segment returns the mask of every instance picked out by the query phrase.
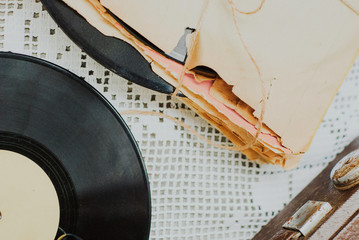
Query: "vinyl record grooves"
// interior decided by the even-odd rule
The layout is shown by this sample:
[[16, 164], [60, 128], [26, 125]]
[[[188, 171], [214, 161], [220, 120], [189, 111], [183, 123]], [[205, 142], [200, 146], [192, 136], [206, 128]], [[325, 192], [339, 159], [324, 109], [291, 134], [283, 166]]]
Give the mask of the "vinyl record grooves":
[[73, 233], [86, 240], [97, 239], [147, 239], [149, 235], [150, 221], [150, 196], [148, 180], [140, 153], [135, 141], [128, 128], [120, 116], [100, 94], [87, 83], [68, 71], [45, 61], [27, 56], [9, 53], [0, 53], [0, 149], [8, 150], [19, 153], [29, 158], [40, 166], [48, 175], [56, 190], [60, 206], [60, 227], [69, 233]]

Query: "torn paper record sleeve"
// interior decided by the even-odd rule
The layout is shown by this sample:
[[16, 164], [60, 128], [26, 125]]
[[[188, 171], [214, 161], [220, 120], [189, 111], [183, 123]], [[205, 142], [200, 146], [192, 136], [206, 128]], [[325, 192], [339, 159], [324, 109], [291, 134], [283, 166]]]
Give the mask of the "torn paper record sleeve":
[[[187, 95], [186, 103], [225, 134], [233, 143], [241, 145], [251, 145], [251, 158], [273, 163], [288, 168], [295, 167], [303, 153], [307, 151], [313, 137], [331, 102], [359, 52], [359, 7], [355, 0], [345, 2], [336, 0], [300, 1], [273, 0], [269, 1], [243, 1], [239, 2], [210, 0], [206, 1], [152, 1], [78, 0], [63, 0], [105, 35], [116, 37], [134, 46], [151, 64], [153, 71], [174, 86], [178, 86], [182, 70], [186, 72], [180, 91]], [[198, 38], [187, 64], [188, 68], [166, 56], [175, 48], [187, 27], [196, 29], [199, 25]], [[159, 53], [144, 44], [129, 33], [107, 13], [106, 9], [137, 31], [150, 42], [163, 51], [165, 55]], [[197, 70], [200, 65], [206, 67], [213, 72], [209, 74]], [[193, 44], [194, 33], [187, 35], [187, 44]], [[260, 134], [256, 134], [261, 120], [263, 124]], [[263, 118], [260, 117], [264, 105]]]

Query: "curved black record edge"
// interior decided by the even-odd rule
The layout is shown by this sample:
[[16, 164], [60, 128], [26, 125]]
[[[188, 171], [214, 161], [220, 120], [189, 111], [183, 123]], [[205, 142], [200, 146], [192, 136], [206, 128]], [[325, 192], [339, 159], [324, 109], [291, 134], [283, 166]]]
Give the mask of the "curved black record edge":
[[86, 88], [102, 102], [106, 108], [107, 107], [114, 117], [115, 117], [122, 127], [131, 141], [131, 144], [135, 150], [137, 156], [140, 162], [142, 172], [143, 180], [147, 183], [146, 186], [148, 198], [148, 214], [149, 212], [148, 226], [146, 236], [149, 237], [151, 225], [151, 215], [152, 217], [151, 208], [152, 204], [151, 203], [151, 194], [150, 189], [149, 180], [146, 169], [141, 152], [137, 143], [132, 133], [123, 119], [117, 111], [107, 99], [98, 91], [92, 86], [88, 83], [80, 78], [76, 75], [68, 70], [48, 61], [22, 54], [17, 53], [7, 52], [0, 51], [0, 58], [8, 58], [21, 60], [30, 62], [44, 66], [54, 70], [67, 76], [72, 79]]
[[183, 65], [184, 63], [168, 55], [158, 47], [151, 42], [130, 26], [119, 18], [109, 10], [110, 9], [105, 8], [108, 13], [126, 30], [133, 36], [138, 40], [147, 46], [151, 48], [165, 57]]
[[[185, 64], [185, 61], [180, 61], [174, 58], [167, 54], [154, 44], [147, 39], [134, 29], [125, 22], [119, 18], [109, 10], [110, 9], [105, 8], [110, 15], [124, 28], [133, 36], [138, 40], [147, 46], [151, 48], [165, 57], [183, 65]], [[216, 72], [210, 68], [205, 66], [198, 66], [193, 69], [195, 69], [199, 72], [207, 73], [212, 74], [216, 74]]]
[[[171, 94], [175, 88], [152, 71], [150, 65], [140, 53], [133, 47], [129, 44], [119, 39], [112, 37], [105, 36], [92, 26], [81, 16], [63, 2], [60, 0], [41, 0], [46, 9], [54, 20], [71, 40], [72, 40], [82, 49], [98, 62], [115, 73], [137, 84], [161, 93]], [[107, 48], [112, 48], [110, 52]], [[116, 52], [121, 52], [117, 56]], [[100, 49], [102, 45], [104, 48]]]

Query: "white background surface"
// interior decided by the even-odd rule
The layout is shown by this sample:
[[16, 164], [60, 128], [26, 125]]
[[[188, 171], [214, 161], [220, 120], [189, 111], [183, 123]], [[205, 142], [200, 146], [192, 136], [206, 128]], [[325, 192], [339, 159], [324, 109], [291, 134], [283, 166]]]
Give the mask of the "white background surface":
[[[314, 177], [354, 138], [359, 135], [359, 59], [354, 66], [340, 89], [316, 135], [309, 151], [296, 169], [288, 171], [269, 165], [259, 166], [248, 161], [242, 153], [218, 149], [199, 140], [180, 127], [168, 120], [150, 116], [124, 116], [125, 120], [130, 127], [141, 149], [149, 175], [152, 198], [152, 214], [151, 239], [249, 239], [306, 185]], [[119, 111], [131, 109], [162, 111], [167, 114], [177, 117], [198, 130], [209, 139], [230, 144], [225, 137], [177, 100], [133, 84], [105, 69], [77, 47], [57, 26], [38, 0], [0, 0], [0, 50], [21, 53], [45, 59], [63, 67], [82, 77], [104, 95]], [[172, 108], [175, 103], [179, 108]]]

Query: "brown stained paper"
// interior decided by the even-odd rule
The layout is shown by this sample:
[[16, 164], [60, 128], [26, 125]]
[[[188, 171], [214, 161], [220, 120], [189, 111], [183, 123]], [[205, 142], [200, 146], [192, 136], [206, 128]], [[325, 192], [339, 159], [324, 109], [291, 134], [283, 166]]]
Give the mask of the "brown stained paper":
[[[242, 146], [253, 141], [254, 137], [244, 129], [235, 125], [224, 115], [220, 112], [200, 93], [196, 93], [183, 86], [180, 89], [189, 99], [180, 99], [193, 109], [203, 118], [212, 124], [229, 138], [236, 146]], [[279, 165], [286, 169], [291, 169], [297, 165], [302, 156], [301, 154], [287, 154], [273, 146], [263, 141], [257, 141], [252, 148], [241, 150], [249, 159], [257, 161], [260, 163], [270, 163]], [[171, 74], [167, 74], [164, 68], [153, 62], [152, 64], [152, 68], [156, 73], [169, 82], [174, 82], [175, 80]]]
[[211, 89], [210, 92], [210, 94], [214, 97], [219, 100], [227, 106], [233, 109], [235, 109], [239, 99], [236, 95], [232, 93], [232, 86], [231, 86], [227, 84], [222, 79], [216, 78], [218, 79], [215, 79]]
[[[260, 71], [266, 92], [264, 117], [263, 122], [270, 133], [275, 135], [281, 144], [292, 151], [293, 155], [284, 154], [277, 146], [262, 142], [264, 148], [253, 151], [260, 155], [268, 149], [273, 149], [272, 159], [264, 161], [273, 162], [286, 167], [294, 167], [300, 157], [297, 153], [301, 153], [307, 150], [315, 132], [346, 74], [358, 53], [359, 47], [359, 17], [355, 12], [358, 8], [357, 1], [351, 0], [344, 2], [340, 0], [319, 0], [314, 2], [310, 0], [296, 1], [276, 0], [266, 1], [256, 14], [247, 15], [236, 12], [233, 16], [232, 7], [228, 1], [210, 0], [202, 21], [197, 44], [189, 63], [189, 69], [202, 65], [214, 69], [228, 86], [211, 90], [218, 100], [232, 108], [234, 107], [234, 94], [240, 100], [234, 109], [253, 125], [259, 117], [263, 95], [261, 91], [262, 86], [255, 65], [248, 55], [251, 54]], [[100, 2], [157, 46], [168, 53], [175, 47], [186, 26], [195, 28], [205, 1], [150, 1], [125, 1], [104, 0]], [[130, 43], [150, 61], [151, 59], [144, 48], [103, 19], [88, 0], [64, 0], [104, 34], [117, 37]], [[235, 135], [240, 137], [245, 145], [249, 140], [247, 135], [227, 119], [225, 125], [222, 119], [226, 117], [207, 103], [196, 109], [203, 116], [208, 112], [206, 119], [215, 125], [233, 141]], [[175, 86], [178, 79], [178, 74], [169, 72], [165, 64], [159, 62], [154, 71]], [[234, 1], [234, 6], [240, 11], [250, 11], [259, 7], [261, 1]], [[200, 101], [207, 102], [204, 98], [199, 98], [194, 92], [189, 102], [195, 100], [197, 106], [201, 106]], [[194, 76], [197, 81], [209, 81], [211, 77], [203, 76], [195, 72]], [[232, 92], [226, 98], [223, 93], [227, 91], [232, 88]], [[253, 116], [247, 114], [253, 112]]]
[[[301, 152], [306, 151], [312, 138], [337, 90], [358, 53], [359, 45], [359, 16], [355, 14], [338, 0], [323, 0], [317, 1], [305, 0], [301, 1], [271, 0], [264, 3], [263, 7], [258, 13], [251, 15], [235, 14], [244, 41], [260, 69], [266, 90], [271, 92], [270, 98], [266, 100], [264, 123], [281, 137], [283, 144], [295, 152]], [[202, 24], [196, 55], [191, 60], [190, 67], [204, 65], [214, 69], [229, 85], [234, 85], [233, 92], [244, 102], [255, 110], [254, 114], [258, 119], [260, 111], [262, 97], [260, 80], [254, 65], [240, 40], [235, 26], [231, 7], [227, 1], [211, 1]], [[242, 5], [250, 1], [241, 1]], [[237, 4], [238, 8], [244, 7]]]

